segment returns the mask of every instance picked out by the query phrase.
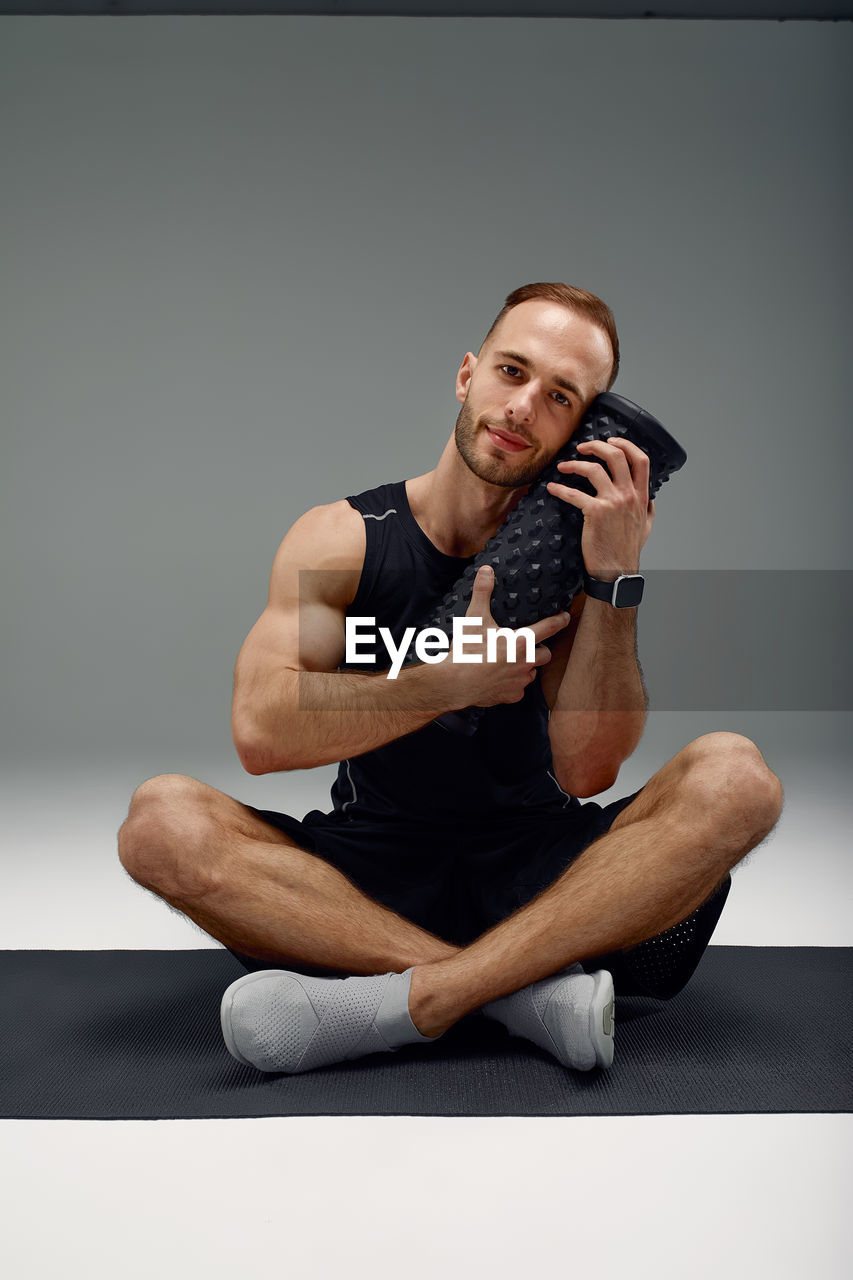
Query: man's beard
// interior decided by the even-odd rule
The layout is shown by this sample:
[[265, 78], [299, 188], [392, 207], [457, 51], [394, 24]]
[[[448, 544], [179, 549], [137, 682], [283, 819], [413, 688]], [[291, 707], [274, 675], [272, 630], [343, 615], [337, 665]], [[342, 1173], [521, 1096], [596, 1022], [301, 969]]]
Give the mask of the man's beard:
[[465, 400], [456, 421], [455, 440], [458, 451], [470, 471], [481, 479], [494, 485], [512, 488], [528, 485], [534, 480], [555, 454], [547, 456], [536, 445], [524, 464], [505, 461], [499, 457], [484, 456], [477, 452], [478, 437], [486, 441], [485, 432], [478, 427]]

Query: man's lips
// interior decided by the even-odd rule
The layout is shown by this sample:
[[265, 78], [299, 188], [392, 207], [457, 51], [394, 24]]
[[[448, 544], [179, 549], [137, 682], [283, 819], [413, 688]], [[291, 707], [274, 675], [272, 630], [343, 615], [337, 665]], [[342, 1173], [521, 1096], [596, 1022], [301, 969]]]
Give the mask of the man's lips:
[[500, 447], [508, 451], [520, 451], [529, 447], [529, 442], [516, 435], [486, 424], [486, 429], [491, 440]]

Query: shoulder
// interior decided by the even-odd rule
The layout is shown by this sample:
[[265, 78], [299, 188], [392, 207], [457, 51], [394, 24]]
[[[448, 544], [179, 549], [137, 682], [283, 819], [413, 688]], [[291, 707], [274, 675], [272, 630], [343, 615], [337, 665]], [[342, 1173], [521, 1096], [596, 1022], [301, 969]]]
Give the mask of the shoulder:
[[271, 578], [271, 597], [282, 593], [286, 595], [310, 593], [341, 600], [354, 597], [364, 562], [366, 541], [363, 517], [344, 498], [331, 503], [315, 506], [298, 518], [285, 535], [275, 555]]
[[313, 507], [296, 520], [283, 539], [278, 553], [304, 561], [305, 567], [332, 568], [360, 567], [364, 557], [365, 541], [364, 520], [360, 513], [352, 507], [345, 498], [331, 503]]
[[364, 544], [364, 521], [362, 516], [345, 498], [334, 502], [313, 507], [297, 519], [285, 535], [284, 541], [293, 546], [315, 544], [317, 552], [334, 553], [336, 547], [343, 556], [349, 554]]

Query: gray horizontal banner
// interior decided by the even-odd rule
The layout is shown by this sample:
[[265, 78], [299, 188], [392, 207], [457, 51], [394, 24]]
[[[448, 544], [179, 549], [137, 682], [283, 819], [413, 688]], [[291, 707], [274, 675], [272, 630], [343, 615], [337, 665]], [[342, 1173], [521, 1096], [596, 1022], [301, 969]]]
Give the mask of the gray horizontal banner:
[[[637, 613], [637, 645], [651, 710], [853, 711], [853, 679], [851, 675], [851, 635], [853, 631], [853, 570], [653, 570], [645, 572], [645, 594]], [[300, 707], [309, 711], [405, 710], [403, 692], [408, 665], [402, 661], [403, 632], [389, 625], [387, 642], [378, 631], [381, 619], [374, 625], [359, 623], [360, 637], [375, 635], [373, 647], [360, 638], [353, 662], [342, 656], [341, 665], [358, 681], [341, 684], [340, 697], [335, 696], [334, 677], [317, 680], [311, 671], [300, 682]], [[306, 601], [345, 590], [346, 574], [305, 571], [300, 575], [300, 657], [303, 666], [316, 666], [316, 615]], [[383, 575], [383, 596], [405, 600], [412, 584], [401, 582], [397, 588]], [[371, 687], [370, 681], [386, 682], [395, 665], [399, 673], [392, 708], [387, 687]], [[425, 600], [417, 615], [425, 626], [434, 602]], [[377, 661], [371, 665], [363, 656], [372, 649]]]
[[664, 570], [647, 572], [645, 597], [638, 611], [638, 649], [653, 710], [742, 710], [836, 711], [853, 709], [853, 680], [851, 676], [851, 639], [853, 570]]

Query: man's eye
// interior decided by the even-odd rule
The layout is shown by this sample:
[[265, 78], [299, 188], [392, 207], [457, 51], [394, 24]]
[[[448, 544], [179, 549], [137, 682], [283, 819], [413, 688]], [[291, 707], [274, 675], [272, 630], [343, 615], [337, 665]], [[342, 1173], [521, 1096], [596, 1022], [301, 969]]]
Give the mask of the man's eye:
[[563, 393], [559, 392], [555, 392], [554, 395], [561, 398], [557, 401], [566, 407], [571, 407], [571, 403], [568, 399]]
[[520, 371], [516, 366], [504, 365], [500, 368], [512, 376], [517, 373], [520, 373]]

